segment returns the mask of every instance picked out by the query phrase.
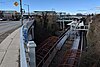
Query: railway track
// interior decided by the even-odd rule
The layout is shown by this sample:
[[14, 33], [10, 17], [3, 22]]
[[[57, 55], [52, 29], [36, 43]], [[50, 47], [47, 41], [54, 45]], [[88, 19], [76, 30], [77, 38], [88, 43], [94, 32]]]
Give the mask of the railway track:
[[[69, 38], [68, 38], [63, 46], [62, 46], [61, 50], [58, 51], [52, 61], [49, 67], [58, 67], [59, 65], [60, 64], [61, 64], [62, 59], [63, 59], [66, 52], [66, 51], [70, 50], [70, 49], [72, 46], [72, 44], [74, 40], [73, 40]], [[59, 61], [58, 62], [58, 60], [59, 60]]]
[[71, 47], [72, 48], [67, 51], [66, 52], [64, 55], [62, 62], [60, 63], [58, 67], [79, 67], [80, 59], [83, 47], [83, 42], [84, 40], [83, 35], [83, 31], [82, 34], [80, 37], [80, 39], [75, 46], [76, 47], [73, 47], [74, 45]]
[[[58, 44], [60, 44], [61, 40], [66, 40], [67, 36], [66, 38], [67, 33], [66, 33], [69, 29], [69, 28], [62, 34], [60, 35], [62, 36], [56, 37], [57, 36], [52, 36], [47, 39], [39, 45], [36, 49], [36, 66], [39, 67], [48, 67], [51, 62], [53, 58], [57, 52], [59, 48], [57, 49], [56, 49]], [[63, 41], [62, 41], [63, 43], [65, 42]], [[69, 33], [69, 32], [68, 31], [68, 33]], [[64, 37], [64, 38], [63, 39], [63, 37]], [[63, 44], [62, 43], [62, 45], [63, 45]]]
[[42, 45], [44, 45], [42, 47], [37, 50], [36, 51], [36, 62], [37, 60], [36, 64], [37, 62], [37, 67], [41, 67], [46, 60], [49, 56], [48, 55], [49, 50], [52, 49], [53, 46], [56, 41], [57, 41], [58, 37], [54, 36], [50, 37], [41, 44]]
[[80, 62], [80, 59], [83, 47], [83, 42], [84, 38], [83, 37], [83, 32], [82, 35], [77, 35], [76, 33], [78, 32], [74, 32], [74, 34], [70, 34], [70, 30], [69, 30], [65, 32], [64, 33], [63, 35], [59, 37], [55, 37], [55, 36], [50, 37], [42, 43], [41, 42], [41, 47], [36, 50], [36, 59], [37, 67], [78, 67]]
[[80, 53], [80, 50], [78, 50], [72, 49], [74, 50], [70, 50], [65, 53], [63, 60], [59, 66], [57, 67], [77, 67], [78, 66], [78, 62], [80, 55], [81, 51]]

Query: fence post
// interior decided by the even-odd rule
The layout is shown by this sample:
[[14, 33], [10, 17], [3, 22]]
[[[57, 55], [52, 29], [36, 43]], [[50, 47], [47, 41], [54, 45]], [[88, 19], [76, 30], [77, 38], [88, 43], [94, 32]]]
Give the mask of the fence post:
[[29, 52], [30, 62], [29, 66], [30, 64], [30, 67], [36, 67], [36, 60], [35, 49], [36, 45], [34, 41], [28, 41], [28, 44], [27, 45], [29, 49]]

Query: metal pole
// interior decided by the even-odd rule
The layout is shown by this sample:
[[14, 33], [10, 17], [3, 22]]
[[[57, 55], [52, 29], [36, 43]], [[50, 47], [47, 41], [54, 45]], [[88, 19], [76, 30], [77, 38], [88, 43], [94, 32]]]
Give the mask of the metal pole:
[[29, 15], [29, 4], [28, 6], [28, 17]]
[[28, 18], [30, 14], [29, 11], [29, 5], [25, 4], [24, 5], [28, 6]]
[[28, 18], [30, 14], [29, 11], [29, 5], [25, 4], [24, 5], [28, 6]]
[[21, 25], [23, 25], [23, 21], [22, 10], [22, 0], [20, 0], [20, 6], [21, 18]]

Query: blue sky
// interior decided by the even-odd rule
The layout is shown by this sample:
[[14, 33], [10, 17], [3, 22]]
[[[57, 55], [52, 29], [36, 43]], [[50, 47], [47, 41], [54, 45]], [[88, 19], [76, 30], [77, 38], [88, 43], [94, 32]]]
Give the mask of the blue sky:
[[[64, 11], [70, 13], [75, 13], [77, 12], [82, 13], [80, 12], [84, 13], [88, 13], [95, 12], [93, 13], [97, 12], [95, 13], [100, 13], [100, 10], [98, 10], [95, 8], [100, 6], [100, 1], [99, 3], [100, 0], [22, 0], [23, 3], [23, 9], [25, 9], [27, 13], [27, 6], [24, 5], [25, 4], [29, 4], [30, 6], [30, 12], [34, 11], [35, 10], [51, 10], [60, 11]], [[20, 10], [18, 5], [17, 7], [12, 4], [17, 1], [19, 4], [19, 0], [0, 0], [0, 10], [15, 10], [19, 11]]]

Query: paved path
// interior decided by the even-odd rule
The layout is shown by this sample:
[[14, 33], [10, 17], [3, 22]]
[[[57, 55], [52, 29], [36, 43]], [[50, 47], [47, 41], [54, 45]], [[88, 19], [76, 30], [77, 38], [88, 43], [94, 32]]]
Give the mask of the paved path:
[[0, 45], [0, 67], [19, 67], [19, 52], [20, 38], [20, 29], [18, 29], [12, 33], [4, 40], [2, 42]]

